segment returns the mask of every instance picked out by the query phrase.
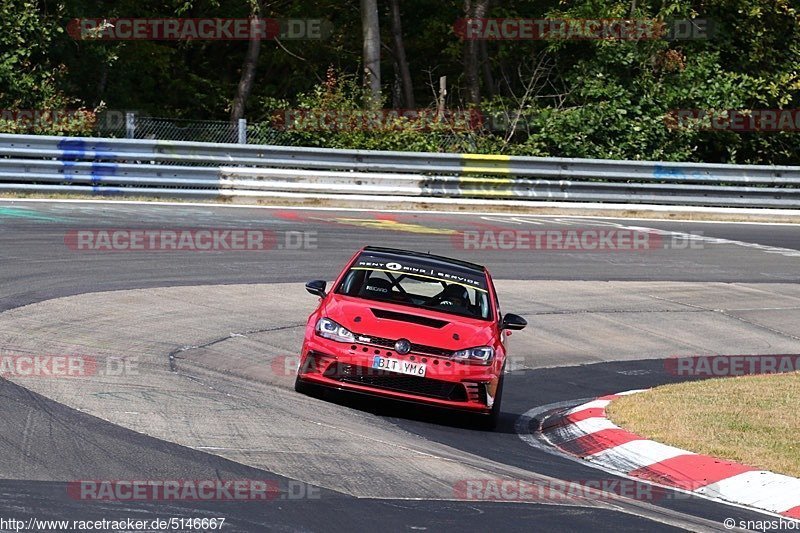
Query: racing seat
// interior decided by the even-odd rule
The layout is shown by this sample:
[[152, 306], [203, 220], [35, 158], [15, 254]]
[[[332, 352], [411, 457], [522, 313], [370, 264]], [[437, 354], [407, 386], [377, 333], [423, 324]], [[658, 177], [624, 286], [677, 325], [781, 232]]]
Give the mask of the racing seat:
[[389, 299], [392, 295], [392, 285], [390, 281], [382, 278], [368, 278], [365, 282], [361, 289], [359, 296], [371, 299]]

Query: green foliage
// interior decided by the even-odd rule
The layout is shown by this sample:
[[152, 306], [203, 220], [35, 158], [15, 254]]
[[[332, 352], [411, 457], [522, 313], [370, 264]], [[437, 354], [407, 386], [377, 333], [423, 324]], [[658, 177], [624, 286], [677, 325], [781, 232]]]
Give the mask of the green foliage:
[[[491, 81], [482, 74], [483, 115], [496, 117], [479, 130], [445, 121], [382, 117], [377, 127], [361, 112], [365, 99], [361, 87], [361, 24], [357, 0], [282, 1], [261, 3], [264, 17], [327, 19], [334, 30], [324, 41], [305, 40], [263, 41], [255, 84], [246, 108], [251, 139], [296, 145], [395, 150], [448, 150], [544, 156], [800, 164], [800, 133], [707, 131], [690, 127], [676, 128], [669, 115], [678, 108], [702, 110], [800, 108], [800, 14], [795, 0], [636, 0], [520, 0], [491, 3], [490, 17], [529, 18], [650, 18], [670, 24], [673, 19], [699, 18], [714, 21], [709, 39], [620, 41], [609, 40], [491, 41], [482, 44]], [[227, 119], [248, 43], [241, 41], [76, 41], [66, 31], [69, 20], [82, 17], [247, 17], [255, 0], [42, 0], [4, 0], [0, 5], [0, 110], [80, 111], [58, 121], [42, 121], [34, 126], [17, 120], [0, 120], [1, 131], [84, 134], [92, 128], [95, 109], [130, 110], [147, 115], [196, 119]], [[434, 114], [439, 76], [447, 76], [447, 108], [453, 113], [464, 112], [463, 43], [454, 33], [454, 22], [464, 15], [464, 0], [440, 0], [433, 9], [429, 0], [403, 0], [401, 7], [404, 37], [417, 104]], [[383, 52], [384, 107], [395, 107], [395, 77], [387, 5], [380, 4]], [[304, 110], [304, 127], [286, 127], [286, 110]], [[339, 114], [339, 124], [314, 125], [313, 115]]]
[[[77, 103], [77, 99], [64, 93], [59, 86], [59, 80], [65, 75], [66, 67], [62, 64], [57, 64], [49, 60], [48, 54], [51, 44], [65, 30], [56, 24], [53, 14], [44, 12], [36, 1], [30, 0], [5, 0], [0, 6], [0, 131], [10, 133], [62, 133], [79, 134], [91, 132], [95, 114], [82, 109], [69, 115], [62, 112], [67, 108]], [[51, 110], [60, 110], [57, 117]]]
[[287, 101], [265, 99], [262, 104], [274, 106], [269, 114], [269, 121], [261, 127], [254, 130], [249, 138], [263, 138], [276, 129], [282, 133], [271, 141], [295, 145], [334, 148], [347, 148], [385, 150], [437, 151], [444, 148], [454, 151], [462, 151], [466, 148], [473, 148], [468, 134], [469, 122], [455, 120], [435, 121], [435, 111], [430, 110], [421, 117], [409, 117], [400, 113], [363, 111], [363, 106], [366, 94], [355, 76], [337, 73], [329, 68], [325, 82], [315, 87], [309, 92], [298, 95], [296, 108], [292, 109]]

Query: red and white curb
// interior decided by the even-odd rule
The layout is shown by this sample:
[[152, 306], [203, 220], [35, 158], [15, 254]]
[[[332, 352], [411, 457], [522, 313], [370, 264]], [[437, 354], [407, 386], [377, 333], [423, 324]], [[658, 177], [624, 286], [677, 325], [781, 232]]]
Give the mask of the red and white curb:
[[800, 479], [757, 469], [736, 463], [694, 453], [646, 439], [616, 426], [606, 417], [605, 408], [615, 398], [643, 391], [634, 390], [601, 397], [571, 409], [557, 416], [544, 420], [541, 430], [548, 442], [563, 451], [606, 469], [631, 477], [715, 499], [763, 510], [800, 520]]

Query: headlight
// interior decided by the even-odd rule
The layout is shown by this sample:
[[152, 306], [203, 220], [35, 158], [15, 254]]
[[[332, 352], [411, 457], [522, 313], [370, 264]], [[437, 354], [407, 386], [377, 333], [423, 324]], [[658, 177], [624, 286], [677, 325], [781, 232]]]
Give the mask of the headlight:
[[492, 359], [494, 355], [494, 348], [487, 346], [482, 346], [458, 351], [453, 354], [454, 359], [467, 360], [471, 360], [482, 363], [488, 364]]
[[333, 340], [341, 342], [354, 342], [354, 334], [334, 321], [327, 318], [320, 318], [317, 323], [315, 329], [318, 335]]

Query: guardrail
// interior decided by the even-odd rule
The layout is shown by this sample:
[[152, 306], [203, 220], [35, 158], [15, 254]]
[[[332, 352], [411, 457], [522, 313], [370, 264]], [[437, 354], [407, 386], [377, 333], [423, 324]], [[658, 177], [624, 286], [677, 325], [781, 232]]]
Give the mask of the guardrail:
[[144, 140], [30, 136], [0, 134], [0, 191], [146, 195], [203, 197], [270, 196], [291, 194], [336, 196], [361, 195], [408, 197], [420, 200], [436, 197], [518, 200], [541, 200], [719, 206], [800, 208], [800, 167], [682, 163], [529, 157], [469, 154], [396, 152]]

